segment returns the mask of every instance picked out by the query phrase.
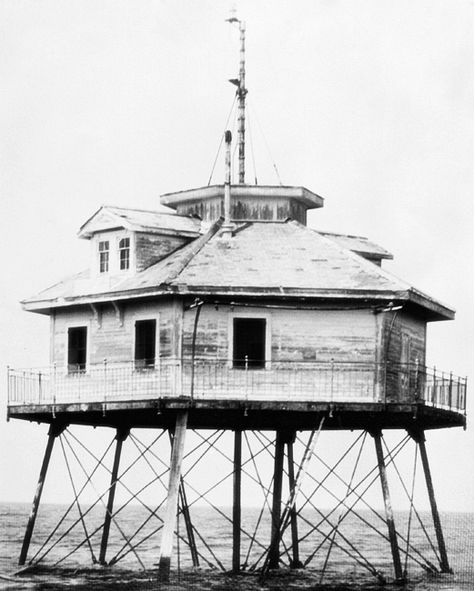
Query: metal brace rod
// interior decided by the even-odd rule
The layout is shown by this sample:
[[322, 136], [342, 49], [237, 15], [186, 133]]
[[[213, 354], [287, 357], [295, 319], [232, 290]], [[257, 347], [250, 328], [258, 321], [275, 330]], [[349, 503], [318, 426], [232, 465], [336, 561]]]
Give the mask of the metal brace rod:
[[[412, 500], [401, 475], [395, 462], [393, 460], [393, 466], [402, 486], [407, 497], [410, 502], [410, 515], [413, 510], [418, 520], [420, 526], [425, 535], [426, 538], [436, 558], [439, 563], [439, 556], [437, 550], [432, 541], [425, 526], [419, 513], [414, 506]], [[436, 568], [430, 562], [429, 565], [431, 568], [432, 572], [438, 572]], [[390, 452], [384, 442], [388, 457], [392, 457], [391, 456]], [[417, 447], [415, 447], [415, 451], [417, 451]]]
[[[61, 518], [33, 557], [30, 561], [30, 565], [35, 560], [55, 534], [66, 518], [75, 504], [75, 500], [74, 499]], [[81, 494], [101, 464], [99, 463], [105, 458], [113, 443], [113, 439], [103, 454], [101, 460], [99, 460], [91, 473], [79, 491], [78, 496]], [[77, 520], [51, 547], [38, 561], [39, 562], [71, 531], [80, 520]], [[84, 516], [88, 514], [95, 506], [98, 502], [98, 500], [85, 511]]]
[[62, 439], [60, 437], [60, 442], [67, 470], [73, 491], [74, 497], [74, 501], [77, 507], [80, 518], [88, 544], [91, 557], [93, 564], [98, 563], [94, 553], [90, 539], [85, 522], [85, 521], [81, 506], [79, 502], [79, 498], [74, 481], [70, 467], [69, 461], [66, 452]]
[[[330, 489], [323, 485], [323, 489], [338, 501], [338, 505], [331, 510], [328, 514], [329, 517], [342, 503], [346, 506], [347, 510], [342, 519], [351, 513], [353, 514], [366, 525], [387, 541], [389, 541], [389, 537], [377, 528], [356, 511], [354, 509], [355, 505], [360, 501], [386, 524], [385, 519], [366, 502], [363, 496], [376, 481], [378, 476], [374, 477], [360, 494], [354, 492], [371, 474], [378, 469], [375, 467], [351, 490], [356, 496], [356, 500], [349, 506], [336, 496]], [[412, 553], [409, 557], [423, 568], [435, 572], [436, 570], [427, 558], [422, 555], [416, 548], [410, 545], [411, 550], [417, 554], [424, 562], [419, 561]], [[394, 450], [394, 457], [399, 454], [408, 441], [407, 437], [406, 439], [398, 444]], [[306, 566], [321, 547], [322, 543], [317, 546], [313, 553], [306, 559], [305, 564]], [[301, 541], [308, 537], [316, 528], [309, 523], [313, 527], [299, 540]], [[396, 533], [401, 540], [407, 541], [400, 533]], [[348, 484], [336, 474], [335, 474], [344, 484]], [[322, 524], [323, 520], [317, 524], [318, 528]], [[311, 474], [310, 478], [317, 482]], [[393, 459], [388, 462], [393, 462]], [[321, 458], [317, 458], [321, 461]]]

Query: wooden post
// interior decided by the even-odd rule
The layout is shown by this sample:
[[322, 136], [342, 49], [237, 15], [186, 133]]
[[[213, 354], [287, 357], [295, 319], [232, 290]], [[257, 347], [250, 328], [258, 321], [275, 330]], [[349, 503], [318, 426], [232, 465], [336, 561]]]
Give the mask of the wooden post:
[[170, 472], [167, 499], [163, 531], [162, 535], [159, 562], [159, 579], [163, 582], [169, 581], [171, 557], [173, 546], [173, 537], [176, 520], [180, 479], [188, 415], [188, 411], [182, 411], [177, 413], [173, 442], [171, 450]]
[[281, 515], [282, 483], [283, 475], [284, 449], [284, 439], [281, 431], [277, 431], [275, 445], [274, 471], [273, 490], [272, 515], [271, 538], [268, 567], [272, 569], [278, 568], [279, 564], [279, 542]]
[[236, 430], [234, 436], [234, 461], [233, 484], [233, 513], [232, 517], [233, 535], [232, 560], [232, 572], [240, 572], [240, 557], [241, 535], [241, 463], [242, 441], [242, 430]]
[[117, 480], [123, 442], [127, 437], [129, 433], [129, 430], [121, 429], [117, 429], [116, 438], [116, 444], [113, 465], [111, 475], [111, 481], [109, 489], [108, 497], [102, 535], [99, 559], [99, 563], [102, 565], [106, 565], [106, 554], [112, 516]]
[[[293, 569], [304, 567], [299, 558], [299, 545], [297, 519], [297, 511], [294, 502], [293, 505], [290, 509], [290, 522], [292, 541], [292, 551], [293, 557], [290, 566]], [[287, 442], [287, 455], [290, 498], [292, 498], [294, 494], [295, 485], [294, 462], [293, 451], [294, 435], [293, 438]]]
[[48, 439], [39, 476], [31, 511], [29, 517], [21, 550], [18, 565], [24, 565], [26, 560], [33, 531], [41, 498], [43, 488], [53, 448], [55, 438], [61, 434], [65, 427], [64, 425], [56, 425], [52, 422], [48, 434]]
[[386, 523], [387, 523], [395, 574], [395, 578], [399, 581], [403, 581], [403, 574], [398, 543], [397, 536], [391, 502], [385, 463], [381, 440], [382, 435], [380, 429], [371, 433], [374, 439], [381, 483], [385, 507]]
[[440, 555], [440, 564], [441, 572], [446, 573], [452, 573], [452, 569], [450, 568], [440, 519], [436, 501], [434, 491], [428, 458], [425, 445], [425, 439], [424, 432], [421, 431], [414, 437], [419, 446], [420, 452], [430, 504]]

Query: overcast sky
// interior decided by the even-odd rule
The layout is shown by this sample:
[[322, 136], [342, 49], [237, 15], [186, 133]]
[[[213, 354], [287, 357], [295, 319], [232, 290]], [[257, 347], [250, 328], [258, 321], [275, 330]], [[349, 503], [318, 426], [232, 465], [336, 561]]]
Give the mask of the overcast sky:
[[[396, 259], [385, 267], [458, 311], [456, 320], [429, 327], [428, 364], [462, 375], [473, 374], [473, 315], [474, 59], [474, 2], [470, 0], [335, 0], [267, 1], [238, 2], [239, 15], [247, 21], [249, 110], [258, 182], [277, 184], [273, 161], [284, 184], [302, 184], [325, 198], [325, 207], [311, 215], [310, 224], [319, 229], [368, 236], [394, 253]], [[48, 318], [22, 312], [18, 301], [88, 265], [88, 244], [75, 238], [78, 227], [102, 204], [155, 208], [161, 193], [206, 185], [235, 90], [226, 80], [238, 74], [238, 37], [224, 21], [230, 5], [223, 1], [129, 0], [3, 0], [0, 4], [0, 184], [3, 209], [0, 236], [4, 255], [1, 293], [0, 356], [2, 366], [40, 366], [48, 363]], [[457, 429], [427, 435], [440, 508], [474, 511], [473, 431]], [[0, 500], [31, 501], [45, 439], [45, 427], [14, 421], [0, 424]], [[45, 500], [61, 500], [62, 488], [59, 480], [53, 490], [45, 489]], [[223, 182], [221, 158], [213, 181]], [[255, 177], [249, 156], [248, 182]], [[2, 384], [2, 414], [7, 392]]]

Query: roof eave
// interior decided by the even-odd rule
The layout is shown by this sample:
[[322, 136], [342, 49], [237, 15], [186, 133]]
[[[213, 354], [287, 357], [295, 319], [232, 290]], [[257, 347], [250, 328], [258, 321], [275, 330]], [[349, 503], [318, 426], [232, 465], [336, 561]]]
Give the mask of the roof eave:
[[83, 305], [122, 301], [146, 297], [177, 295], [219, 296], [234, 297], [247, 297], [295, 299], [300, 298], [306, 299], [363, 300], [386, 302], [392, 302], [399, 304], [410, 303], [422, 309], [427, 320], [452, 320], [456, 314], [453, 310], [413, 289], [400, 291], [388, 290], [384, 291], [340, 289], [336, 290], [289, 288], [227, 287], [203, 286], [189, 286], [185, 284], [175, 283], [124, 291], [106, 292], [73, 297], [44, 300], [25, 300], [21, 302], [23, 309], [27, 311], [46, 314], [50, 313], [52, 309], [64, 308]]

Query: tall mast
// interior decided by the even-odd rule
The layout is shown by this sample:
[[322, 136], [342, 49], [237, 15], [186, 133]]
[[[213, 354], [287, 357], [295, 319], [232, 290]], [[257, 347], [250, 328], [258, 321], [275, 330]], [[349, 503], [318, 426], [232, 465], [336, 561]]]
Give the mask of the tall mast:
[[226, 21], [230, 23], [238, 23], [240, 35], [240, 55], [239, 78], [230, 80], [231, 83], [237, 86], [238, 112], [238, 134], [239, 156], [239, 184], [245, 184], [245, 102], [247, 91], [245, 84], [245, 32], [246, 30], [245, 23], [233, 15]]

